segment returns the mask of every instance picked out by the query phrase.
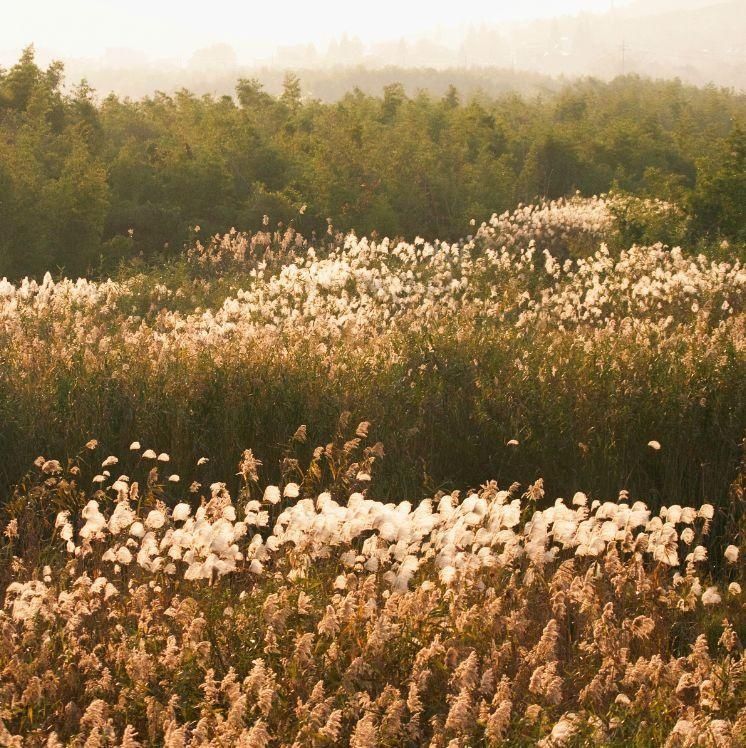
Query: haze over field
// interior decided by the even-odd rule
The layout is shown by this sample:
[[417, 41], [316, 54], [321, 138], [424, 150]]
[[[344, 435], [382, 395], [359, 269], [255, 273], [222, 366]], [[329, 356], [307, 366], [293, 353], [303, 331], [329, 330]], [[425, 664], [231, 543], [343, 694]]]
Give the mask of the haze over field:
[[[370, 93], [395, 80], [402, 80], [411, 93], [422, 88], [440, 93], [457, 74], [449, 71], [460, 67], [460, 82], [467, 93], [481, 88], [493, 94], [508, 87], [534, 92], [550, 85], [549, 80], [510, 78], [511, 73], [530, 71], [546, 76], [595, 76], [606, 79], [630, 72], [656, 77], [675, 77], [699, 85], [713, 83], [741, 90], [746, 86], [746, 18], [743, 0], [574, 0], [560, 4], [533, 0], [519, 5], [468, 0], [462, 4], [384, 1], [368, 7], [331, 0], [303, 7], [285, 0], [273, 4], [237, 6], [224, 0], [212, 4], [208, 18], [197, 2], [147, 4], [142, 0], [127, 4], [81, 0], [60, 4], [37, 0], [9, 8], [0, 31], [0, 65], [10, 66], [29, 42], [36, 44], [39, 60], [64, 59], [70, 82], [85, 77], [97, 91], [140, 97], [156, 89], [170, 91], [185, 87], [198, 93], [232, 94], [237, 77], [249, 74], [258, 77], [270, 92], [280, 92], [283, 69], [300, 71], [305, 95], [331, 101], [355, 84]], [[417, 76], [386, 68], [435, 68]]]

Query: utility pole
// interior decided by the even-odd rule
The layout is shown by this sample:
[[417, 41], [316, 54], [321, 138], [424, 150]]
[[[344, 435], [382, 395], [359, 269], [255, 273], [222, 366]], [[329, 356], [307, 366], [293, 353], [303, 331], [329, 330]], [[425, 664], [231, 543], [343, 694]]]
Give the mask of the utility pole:
[[623, 40], [621, 47], [621, 64], [622, 70], [621, 70], [623, 77], [625, 74], [625, 67], [626, 45], [626, 40]]

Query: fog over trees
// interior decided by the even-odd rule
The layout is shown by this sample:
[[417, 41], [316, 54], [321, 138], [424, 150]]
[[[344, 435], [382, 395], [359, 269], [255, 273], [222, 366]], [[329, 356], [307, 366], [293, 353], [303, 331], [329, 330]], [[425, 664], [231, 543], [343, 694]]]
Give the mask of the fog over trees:
[[[591, 75], [606, 80], [622, 74], [635, 73], [655, 78], [678, 78], [696, 85], [716, 84], [742, 90], [746, 85], [746, 18], [742, 0], [631, 0], [611, 0], [605, 12], [585, 12], [524, 21], [465, 23], [456, 28], [442, 27], [416, 35], [398, 36], [394, 28], [389, 38], [365, 40], [354, 33], [341, 33], [330, 40], [312, 39], [300, 44], [284, 43], [282, 33], [257, 39], [247, 31], [247, 44], [219, 42], [181, 50], [181, 59], [122, 45], [108, 48], [102, 55], [62, 54], [37, 43], [37, 55], [42, 62], [63, 58], [70, 81], [85, 78], [96, 91], [140, 98], [157, 90], [172, 92], [184, 87], [198, 94], [230, 95], [238, 77], [257, 78], [271, 94], [280, 94], [284, 72], [290, 68], [300, 76], [304, 96], [334, 102], [353, 86], [375, 95], [387, 84], [400, 81], [410, 95], [421, 89], [440, 96], [451, 83], [468, 95], [480, 89], [493, 96], [507, 89], [533, 94], [558, 87], [553, 78]], [[0, 60], [10, 65], [21, 51], [0, 49]]]

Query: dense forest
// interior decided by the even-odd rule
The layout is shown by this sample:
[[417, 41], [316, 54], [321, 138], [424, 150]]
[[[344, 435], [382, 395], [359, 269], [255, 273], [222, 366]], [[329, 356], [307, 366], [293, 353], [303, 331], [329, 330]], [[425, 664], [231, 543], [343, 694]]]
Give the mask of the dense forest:
[[722, 89], [689, 87], [678, 81], [653, 81], [626, 75], [606, 84], [590, 78], [565, 84], [557, 92], [531, 98], [516, 95], [462, 97], [454, 86], [439, 99], [425, 93], [409, 96], [401, 85], [391, 84], [375, 97], [354, 89], [334, 104], [305, 99], [297, 76], [287, 73], [281, 96], [270, 96], [256, 80], [238, 80], [234, 97], [196, 96], [187, 91], [132, 100], [110, 95], [102, 99], [84, 82], [66, 89], [61, 62], [42, 70], [29, 47], [14, 66], [0, 73], [0, 277], [37, 276], [50, 269], [72, 274], [112, 271], [122, 260], [157, 258], [179, 252], [198, 226], [202, 234], [259, 228], [267, 215], [274, 224], [292, 222], [306, 237], [334, 229], [454, 239], [469, 233], [469, 223], [539, 196], [554, 198], [578, 191], [588, 195], [615, 190], [673, 200], [685, 208], [690, 242], [741, 241], [746, 237], [743, 207], [746, 202], [746, 96]]

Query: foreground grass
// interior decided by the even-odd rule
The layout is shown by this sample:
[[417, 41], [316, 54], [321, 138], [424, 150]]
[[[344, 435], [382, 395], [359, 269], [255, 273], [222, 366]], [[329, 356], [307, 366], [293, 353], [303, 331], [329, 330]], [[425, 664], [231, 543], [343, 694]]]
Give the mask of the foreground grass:
[[[0, 615], [0, 739], [5, 745], [332, 746], [608, 745], [739, 746], [746, 731], [743, 578], [737, 544], [728, 547], [716, 579], [707, 555], [708, 533], [719, 512], [707, 505], [690, 509], [672, 506], [657, 516], [624, 492], [616, 501], [602, 503], [577, 492], [570, 502], [548, 500], [541, 483], [501, 492], [494, 481], [469, 494], [441, 494], [417, 506], [379, 503], [365, 498], [369, 476], [381, 457], [380, 445], [363, 449], [367, 423], [350, 438], [331, 441], [304, 468], [289, 452], [278, 487], [263, 484], [264, 467], [250, 451], [243, 454], [233, 498], [224, 483], [180, 489], [207, 466], [183, 466], [177, 483], [171, 455], [150, 453], [137, 443], [119, 463], [92, 442], [79, 459], [66, 465], [42, 459], [4, 511], [0, 587], [6, 603]], [[743, 504], [743, 476], [731, 489], [730, 502]], [[291, 443], [301, 447], [306, 436], [301, 428]], [[96, 468], [95, 491], [84, 490]]]

